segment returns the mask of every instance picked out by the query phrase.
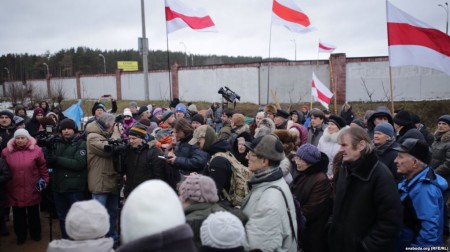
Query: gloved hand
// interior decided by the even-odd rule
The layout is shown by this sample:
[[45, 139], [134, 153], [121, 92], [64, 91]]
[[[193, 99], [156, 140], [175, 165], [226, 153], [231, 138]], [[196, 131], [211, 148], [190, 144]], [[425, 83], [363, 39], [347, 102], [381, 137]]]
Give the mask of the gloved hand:
[[46, 183], [44, 179], [44, 178], [41, 177], [36, 184], [36, 186], [35, 187], [38, 192], [39, 192], [43, 191], [46, 187]]
[[57, 156], [53, 155], [49, 155], [51, 156], [46, 157], [46, 162], [48, 167], [49, 166], [56, 165], [58, 160]]

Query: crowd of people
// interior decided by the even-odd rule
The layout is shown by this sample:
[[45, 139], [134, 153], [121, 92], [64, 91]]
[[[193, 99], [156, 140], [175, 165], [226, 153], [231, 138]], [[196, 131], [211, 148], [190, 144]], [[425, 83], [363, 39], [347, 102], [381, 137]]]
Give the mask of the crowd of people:
[[47, 251], [312, 251], [392, 251], [423, 250], [446, 251], [445, 238], [449, 235], [448, 208], [450, 173], [450, 115], [446, 114], [436, 117], [437, 131], [431, 134], [420, 121], [420, 116], [402, 109], [393, 113], [383, 106], [366, 112], [363, 118], [357, 118], [347, 102], [337, 115], [304, 105], [298, 110], [286, 111], [273, 104], [267, 105], [256, 113], [251, 123], [247, 125], [245, 114], [214, 102], [205, 113], [200, 113], [194, 103], [185, 104], [175, 97], [167, 108], [152, 105], [140, 106], [134, 101], [117, 116], [117, 105], [113, 97], [105, 97], [111, 100], [112, 108], [109, 112], [101, 99], [92, 106], [92, 116], [81, 131], [74, 121], [57, 110], [50, 111], [49, 103], [43, 102], [33, 111], [33, 118], [28, 118], [25, 108], [18, 104], [13, 113], [7, 110], [0, 111], [0, 142], [2, 149], [0, 161], [0, 236], [11, 235], [5, 224], [12, 210], [13, 231], [18, 245], [26, 243], [28, 234], [33, 241], [41, 240], [40, 210], [54, 211], [59, 222], [61, 238], [50, 242]]

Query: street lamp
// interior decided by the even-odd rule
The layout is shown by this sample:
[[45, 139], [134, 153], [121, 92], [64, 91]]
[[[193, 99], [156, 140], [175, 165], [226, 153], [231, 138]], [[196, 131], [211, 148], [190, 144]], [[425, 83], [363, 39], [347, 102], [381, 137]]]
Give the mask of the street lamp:
[[99, 56], [103, 58], [104, 72], [105, 74], [106, 72], [106, 60], [104, 55], [103, 54], [99, 54]]
[[8, 80], [10, 80], [10, 72], [8, 68], [6, 67], [3, 68], [7, 71]]
[[47, 79], [49, 76], [49, 67], [47, 63], [41, 63], [46, 67], [47, 73]]
[[448, 2], [445, 2], [445, 8], [442, 4], [438, 4], [438, 6], [442, 7], [445, 10], [446, 14], [446, 33], [448, 36], [448, 27], [449, 13], [448, 6]]
[[289, 40], [294, 43], [294, 59], [296, 62], [296, 40], [295, 39], [291, 39], [293, 40]]
[[184, 47], [185, 57], [185, 66], [188, 66], [187, 55], [186, 50], [186, 46], [184, 42], [180, 42], [180, 45], [181, 43]]

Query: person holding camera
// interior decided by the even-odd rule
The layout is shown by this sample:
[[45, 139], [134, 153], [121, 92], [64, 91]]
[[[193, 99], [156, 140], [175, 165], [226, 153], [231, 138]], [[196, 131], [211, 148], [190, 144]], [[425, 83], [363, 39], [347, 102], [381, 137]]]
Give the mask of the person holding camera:
[[52, 185], [55, 206], [60, 224], [61, 235], [64, 240], [69, 238], [65, 229], [65, 219], [68, 212], [73, 203], [84, 200], [84, 194], [87, 184], [87, 171], [86, 167], [87, 163], [86, 143], [81, 137], [77, 136], [77, 127], [75, 123], [72, 119], [68, 118], [61, 121], [58, 128], [61, 138], [56, 140], [53, 144], [53, 150], [46, 159], [48, 166], [53, 168]]
[[27, 130], [23, 129], [17, 129], [14, 134], [14, 138], [9, 141], [6, 148], [2, 150], [2, 158], [7, 162], [11, 172], [11, 180], [5, 184], [6, 200], [6, 205], [12, 207], [13, 211], [13, 219], [14, 229], [18, 245], [25, 243], [28, 231], [33, 241], [41, 241], [41, 229], [39, 207], [39, 203], [41, 199], [41, 191], [45, 188], [49, 181], [49, 177], [47, 167], [43, 153], [40, 147], [36, 145], [36, 140], [31, 136]]
[[119, 196], [119, 190], [117, 180], [119, 174], [114, 165], [113, 158], [113, 152], [105, 151], [105, 146], [109, 146], [108, 139], [116, 139], [120, 138], [120, 132], [117, 126], [115, 126], [115, 115], [108, 113], [103, 113], [97, 120], [87, 125], [86, 127], [87, 141], [86, 139], [87, 153], [88, 189], [92, 194], [92, 198], [99, 201], [108, 211], [110, 218], [110, 228], [107, 236], [112, 238], [116, 241], [118, 241], [119, 237], [116, 227], [116, 219], [118, 214]]

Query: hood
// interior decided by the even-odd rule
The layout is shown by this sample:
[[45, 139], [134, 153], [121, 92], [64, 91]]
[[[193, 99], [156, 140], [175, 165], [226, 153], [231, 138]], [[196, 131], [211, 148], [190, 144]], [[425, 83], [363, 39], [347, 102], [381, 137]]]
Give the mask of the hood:
[[230, 150], [231, 148], [230, 144], [227, 140], [223, 139], [220, 139], [215, 142], [211, 144], [209, 151], [208, 151], [210, 155], [213, 155], [218, 152], [225, 152]]
[[389, 109], [385, 107], [380, 107], [375, 110], [375, 111], [369, 118], [367, 122], [367, 126], [369, 129], [373, 129], [375, 126], [373, 122], [375, 118], [381, 115], [383, 115], [387, 116], [388, 120], [388, 122], [392, 125], [394, 125], [393, 119], [391, 113]]
[[100, 126], [97, 121], [93, 121], [93, 122], [88, 124], [86, 127], [86, 134], [92, 133], [96, 133], [101, 135], [107, 138], [109, 138], [109, 137], [111, 134], [104, 130], [100, 128]]
[[[29, 142], [28, 140], [26, 147], [25, 145], [25, 149], [30, 150], [34, 150], [35, 147], [37, 142], [35, 138], [31, 137], [29, 137]], [[8, 141], [7, 146], [8, 150], [11, 152], [18, 150], [16, 143], [14, 138], [12, 138]]]
[[54, 240], [50, 242], [48, 247], [47, 252], [69, 252], [88, 251], [109, 252], [113, 252], [113, 245], [114, 243], [112, 238], [98, 238], [100, 239], [90, 240], [76, 241], [64, 239], [58, 240]]

